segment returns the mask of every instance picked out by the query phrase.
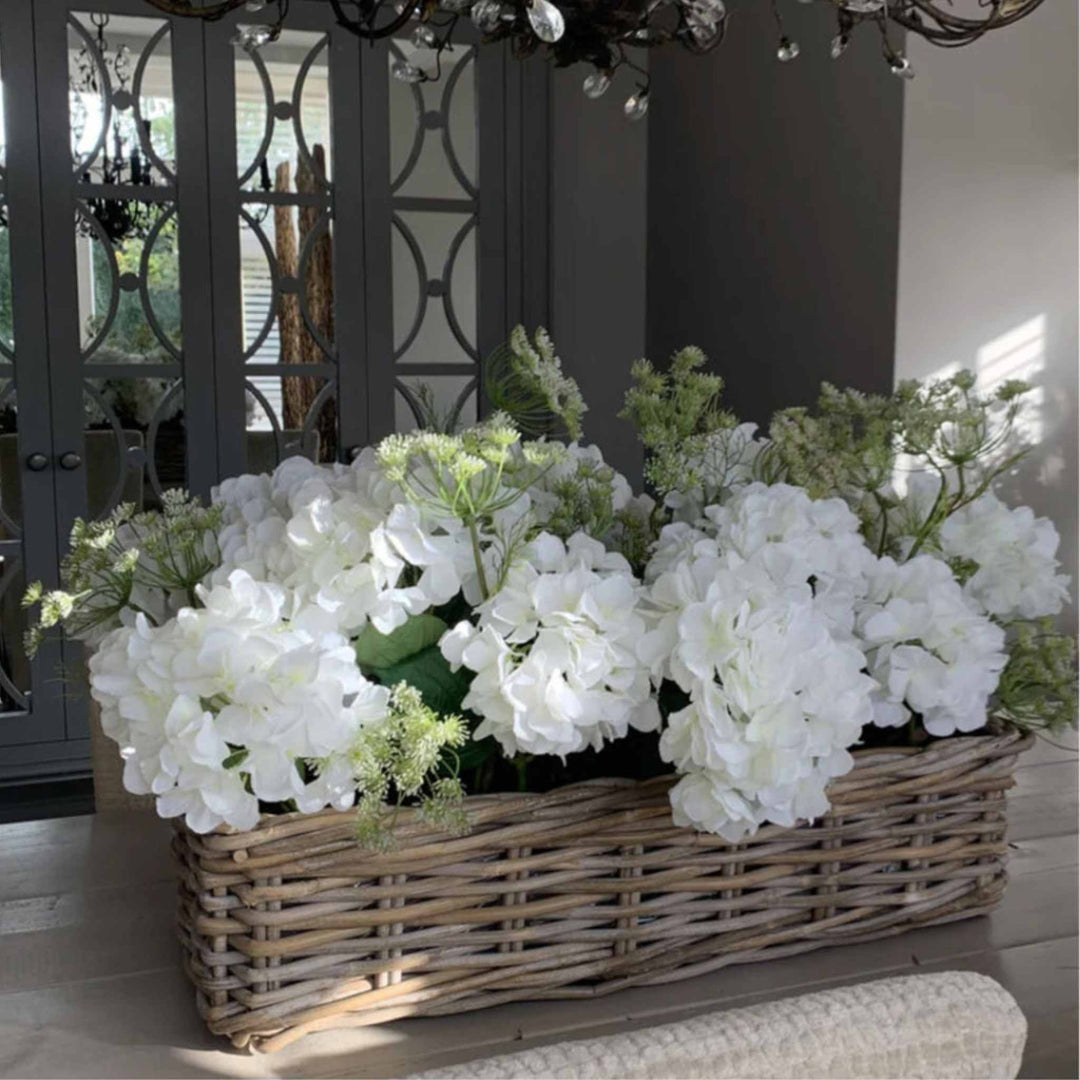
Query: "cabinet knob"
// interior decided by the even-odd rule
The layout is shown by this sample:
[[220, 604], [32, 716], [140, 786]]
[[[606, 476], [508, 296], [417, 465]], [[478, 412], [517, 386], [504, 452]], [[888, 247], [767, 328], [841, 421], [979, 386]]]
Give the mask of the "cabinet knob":
[[59, 463], [62, 468], [69, 471], [77, 469], [82, 465], [82, 457], [77, 453], [69, 451], [60, 456]]
[[36, 452], [28, 455], [25, 462], [27, 468], [31, 471], [43, 471], [48, 467], [49, 461], [48, 456], [40, 452]]

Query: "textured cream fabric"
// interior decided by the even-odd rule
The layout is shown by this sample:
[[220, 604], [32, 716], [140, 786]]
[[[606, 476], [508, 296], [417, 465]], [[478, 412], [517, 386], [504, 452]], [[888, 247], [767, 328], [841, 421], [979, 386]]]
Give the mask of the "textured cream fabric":
[[971, 972], [950, 972], [887, 979], [699, 1017], [690, 1020], [597, 1039], [556, 1044], [421, 1074], [422, 1080], [496, 1080], [528, 1078], [653, 1080], [743, 1078], [1011, 1078], [1018, 1074], [1027, 1032], [1027, 1022], [1012, 996], [991, 978]]

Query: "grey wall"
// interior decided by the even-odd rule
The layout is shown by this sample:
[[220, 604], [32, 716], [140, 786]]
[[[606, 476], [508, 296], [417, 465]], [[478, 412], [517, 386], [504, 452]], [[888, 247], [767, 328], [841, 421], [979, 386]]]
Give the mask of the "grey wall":
[[589, 69], [581, 65], [552, 71], [551, 284], [551, 329], [566, 370], [576, 378], [591, 409], [586, 418], [586, 439], [601, 446], [607, 460], [629, 476], [640, 478], [642, 455], [629, 426], [616, 419], [629, 379], [629, 364], [644, 353], [646, 310], [646, 184], [647, 128], [652, 118], [632, 124], [623, 117], [622, 103], [635, 88], [635, 80], [623, 70], [605, 96], [595, 102], [584, 97], [580, 86]]
[[[897, 376], [922, 378], [960, 367], [973, 369], [986, 390], [1005, 377], [1024, 377], [1037, 388], [1025, 424], [1036, 446], [1018, 471], [1003, 484], [1005, 496], [1053, 518], [1062, 536], [1061, 559], [1077, 585], [1077, 4], [1050, 2], [1020, 24], [960, 51], [942, 52], [916, 41], [909, 50], [919, 73], [906, 98], [897, 341]], [[1064, 616], [1075, 625], [1076, 606]]]
[[782, 5], [787, 31], [801, 45], [801, 55], [788, 65], [776, 61], [777, 32], [767, 3], [742, 3], [734, 10], [726, 41], [705, 58], [693, 58], [674, 48], [653, 54], [648, 159], [648, 350], [655, 362], [687, 342], [702, 346], [727, 382], [726, 403], [744, 418], [762, 421], [777, 407], [812, 401], [822, 378], [867, 389], [887, 389], [892, 383], [903, 86], [886, 68], [874, 28], [865, 27], [842, 58], [832, 62], [827, 51], [834, 28], [821, 5]]

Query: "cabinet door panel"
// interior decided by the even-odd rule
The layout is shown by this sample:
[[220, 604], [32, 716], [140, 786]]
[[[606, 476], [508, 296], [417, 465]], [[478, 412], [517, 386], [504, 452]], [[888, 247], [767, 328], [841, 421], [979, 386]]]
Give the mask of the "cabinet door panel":
[[[58, 549], [54, 499], [54, 458], [46, 334], [45, 289], [37, 134], [37, 113], [31, 0], [11, 0], [0, 6], [0, 85], [4, 94], [0, 114], [0, 782], [12, 774], [70, 769], [71, 747], [66, 747], [63, 655], [56, 641], [46, 644], [31, 663], [22, 648], [27, 616], [20, 603], [26, 583], [41, 578], [47, 585], [56, 581]], [[86, 749], [83, 743], [73, 748], [77, 766]]]

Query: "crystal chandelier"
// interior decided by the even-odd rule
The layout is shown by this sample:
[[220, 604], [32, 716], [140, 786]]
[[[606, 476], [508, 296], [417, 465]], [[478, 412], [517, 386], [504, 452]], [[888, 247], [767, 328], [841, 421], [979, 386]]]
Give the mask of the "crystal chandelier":
[[[625, 66], [642, 75], [637, 91], [624, 104], [625, 116], [634, 121], [646, 116], [649, 100], [648, 74], [632, 60], [629, 50], [677, 43], [694, 53], [709, 52], [724, 39], [730, 17], [726, 0], [427, 0], [327, 0], [338, 23], [362, 39], [374, 40], [398, 34], [413, 20], [419, 21], [411, 37], [415, 49], [434, 53], [431, 65], [397, 61], [392, 70], [395, 77], [411, 84], [438, 78], [440, 53], [450, 46], [458, 21], [467, 17], [489, 42], [508, 39], [516, 56], [525, 57], [544, 47], [556, 66], [588, 63], [595, 69], [584, 78], [583, 91], [588, 98], [599, 98], [609, 89], [615, 70]], [[901, 78], [913, 78], [912, 65], [890, 39], [890, 28], [918, 35], [944, 48], [969, 44], [988, 32], [1013, 24], [1036, 9], [1044, 0], [789, 0], [794, 3], [813, 4], [829, 12], [837, 28], [829, 49], [834, 60], [843, 55], [855, 32], [865, 26], [880, 36], [883, 58], [889, 70]], [[241, 28], [235, 41], [247, 49], [258, 48], [278, 38], [288, 13], [288, 0], [144, 0], [163, 13], [214, 20], [242, 7], [249, 12], [271, 11], [274, 22]], [[799, 44], [785, 33], [780, 0], [741, 0], [745, 3], [770, 3], [777, 25], [776, 59], [786, 63], [799, 57]]]
[[[81, 140], [87, 119], [85, 97], [97, 98], [107, 89], [100, 83], [99, 66], [114, 86], [113, 100], [131, 99], [128, 87], [131, 63], [129, 46], [122, 44], [113, 53], [106, 38], [109, 15], [103, 13], [89, 15], [96, 32], [93, 53], [86, 42], [75, 56], [69, 84], [73, 131], [77, 142]], [[82, 171], [81, 179], [84, 183], [134, 189], [154, 184], [150, 160], [141, 154], [137, 134], [129, 132], [130, 138], [126, 137], [119, 116], [113, 122], [110, 153], [110, 138], [103, 134], [99, 159]], [[113, 245], [121, 246], [129, 239], [145, 239], [156, 220], [151, 205], [138, 199], [133, 192], [125, 197], [87, 196], [84, 201], [90, 213]], [[88, 219], [80, 218], [77, 227], [80, 234], [93, 237], [96, 231]], [[151, 139], [151, 119], [141, 120], [146, 143]]]

